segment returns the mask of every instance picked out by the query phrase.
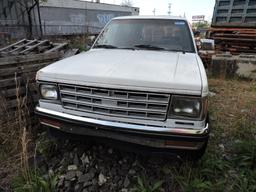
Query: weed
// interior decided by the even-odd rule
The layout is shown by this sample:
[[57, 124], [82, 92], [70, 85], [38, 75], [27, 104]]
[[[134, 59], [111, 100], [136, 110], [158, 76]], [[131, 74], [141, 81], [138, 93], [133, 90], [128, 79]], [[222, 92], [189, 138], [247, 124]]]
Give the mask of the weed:
[[256, 92], [256, 83], [254, 83], [253, 85], [252, 83], [251, 90], [251, 91]]
[[57, 146], [57, 144], [52, 140], [50, 140], [46, 132], [42, 132], [44, 133], [40, 134], [39, 138], [38, 138], [36, 143], [37, 147], [36, 152], [38, 152], [38, 153], [43, 155], [46, 158], [48, 158], [52, 156], [56, 150]]
[[30, 181], [29, 182], [25, 176], [24, 178], [24, 175], [18, 177], [13, 180], [12, 189], [13, 187], [14, 192], [54, 192], [56, 191], [58, 178], [52, 171], [49, 171], [48, 175], [47, 175], [43, 177], [39, 175], [37, 171], [34, 171], [30, 170], [26, 173], [28, 173], [30, 177]]
[[137, 185], [135, 190], [138, 192], [155, 192], [159, 191], [164, 182], [162, 181], [158, 181], [152, 185], [151, 185], [146, 181], [145, 177], [137, 177]]
[[242, 141], [238, 143], [235, 144], [235, 150], [234, 150], [237, 155], [234, 158], [234, 164], [237, 166], [235, 167], [243, 168], [247, 168], [252, 169], [250, 170], [256, 169], [256, 144], [255, 140], [245, 140], [247, 141]]

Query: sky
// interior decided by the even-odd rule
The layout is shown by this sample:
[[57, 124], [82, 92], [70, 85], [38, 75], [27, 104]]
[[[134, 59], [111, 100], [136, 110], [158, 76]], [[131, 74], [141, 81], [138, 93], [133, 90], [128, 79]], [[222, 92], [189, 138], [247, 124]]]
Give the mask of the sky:
[[[209, 21], [211, 21], [212, 16], [215, 2], [215, 0], [131, 0], [133, 4], [133, 6], [141, 8], [140, 9], [140, 15], [153, 15], [153, 10], [156, 9], [156, 15], [167, 15], [169, 2], [170, 4], [171, 2], [171, 15], [178, 16], [183, 16], [185, 12], [186, 18], [191, 22], [193, 14], [194, 15], [205, 15], [205, 19]], [[102, 3], [120, 4], [123, 0], [101, 0]]]

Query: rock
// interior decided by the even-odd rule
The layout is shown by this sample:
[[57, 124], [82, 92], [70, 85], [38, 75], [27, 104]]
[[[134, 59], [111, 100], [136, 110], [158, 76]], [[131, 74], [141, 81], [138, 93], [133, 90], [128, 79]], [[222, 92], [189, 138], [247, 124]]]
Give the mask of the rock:
[[111, 148], [109, 148], [108, 151], [109, 154], [112, 154], [113, 153], [113, 149]]
[[135, 160], [132, 165], [134, 167], [136, 167], [138, 164], [137, 160]]
[[105, 176], [101, 173], [100, 173], [98, 177], [98, 182], [99, 186], [101, 186], [105, 183], [106, 183], [107, 180]]
[[90, 181], [86, 182], [84, 182], [83, 187], [84, 188], [86, 188], [92, 185], [92, 182]]
[[65, 178], [65, 179], [70, 181], [74, 178], [76, 177], [76, 172], [74, 171], [70, 171], [66, 173]]
[[76, 184], [74, 188], [74, 192], [80, 192], [82, 190], [83, 186], [79, 184]]
[[112, 167], [110, 171], [110, 174], [113, 176], [117, 175], [117, 169], [114, 167]]
[[123, 163], [120, 159], [118, 162], [121, 166]]
[[124, 181], [124, 184], [123, 184], [126, 189], [130, 184], [130, 181], [128, 177], [126, 177]]
[[85, 155], [85, 152], [80, 159], [81, 159], [83, 166], [85, 166], [85, 165], [90, 163], [89, 158], [89, 157]]
[[123, 183], [122, 180], [118, 180], [120, 181], [117, 183], [119, 187], [122, 187]]
[[76, 171], [76, 176], [79, 177], [83, 174], [81, 171]]
[[62, 174], [62, 176], [60, 176], [59, 181], [57, 186], [60, 187], [62, 187], [64, 184], [65, 178]]
[[78, 169], [76, 165], [69, 165], [68, 167], [68, 171], [76, 171]]
[[73, 163], [74, 165], [79, 166], [79, 159], [77, 154], [74, 155]]
[[123, 188], [122, 190], [121, 188], [121, 192], [128, 192], [128, 189]]
[[87, 182], [93, 178], [93, 176], [92, 178], [90, 174], [85, 174], [83, 175], [82, 175], [78, 177], [78, 181], [79, 183], [83, 183]]
[[96, 169], [95, 168], [91, 168], [89, 171], [90, 176], [93, 178], [96, 174]]
[[92, 185], [94, 186], [98, 184], [98, 180], [96, 178], [92, 180]]
[[65, 181], [65, 187], [66, 191], [69, 191], [71, 187], [71, 182], [69, 181]]

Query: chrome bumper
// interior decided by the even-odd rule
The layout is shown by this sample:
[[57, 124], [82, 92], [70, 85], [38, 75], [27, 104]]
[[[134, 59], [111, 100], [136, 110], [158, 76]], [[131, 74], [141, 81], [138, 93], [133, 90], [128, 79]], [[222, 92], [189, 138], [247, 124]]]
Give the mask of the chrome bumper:
[[55, 117], [63, 118], [75, 121], [78, 121], [87, 124], [91, 124], [101, 126], [111, 127], [115, 128], [123, 129], [124, 131], [128, 131], [130, 130], [135, 132], [138, 131], [153, 132], [157, 134], [165, 134], [170, 135], [168, 134], [183, 135], [191, 135], [197, 136], [204, 135], [209, 133], [209, 126], [207, 122], [206, 126], [202, 129], [190, 129], [174, 128], [162, 127], [158, 127], [143, 125], [125, 123], [115, 122], [96, 119], [84, 117], [77, 116], [64, 113], [46, 109], [41, 107], [37, 106], [35, 110], [37, 112], [49, 115]]

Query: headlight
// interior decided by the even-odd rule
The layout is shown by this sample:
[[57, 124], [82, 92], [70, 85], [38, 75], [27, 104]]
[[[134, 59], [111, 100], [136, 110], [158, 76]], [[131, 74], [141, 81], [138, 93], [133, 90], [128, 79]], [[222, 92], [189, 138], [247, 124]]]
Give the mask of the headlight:
[[57, 87], [54, 85], [41, 85], [40, 88], [41, 95], [43, 99], [56, 100], [58, 99]]
[[172, 99], [170, 110], [170, 115], [171, 117], [192, 118], [196, 119], [201, 117], [202, 114], [203, 104], [204, 103], [202, 98], [191, 97], [179, 96], [173, 96]]

